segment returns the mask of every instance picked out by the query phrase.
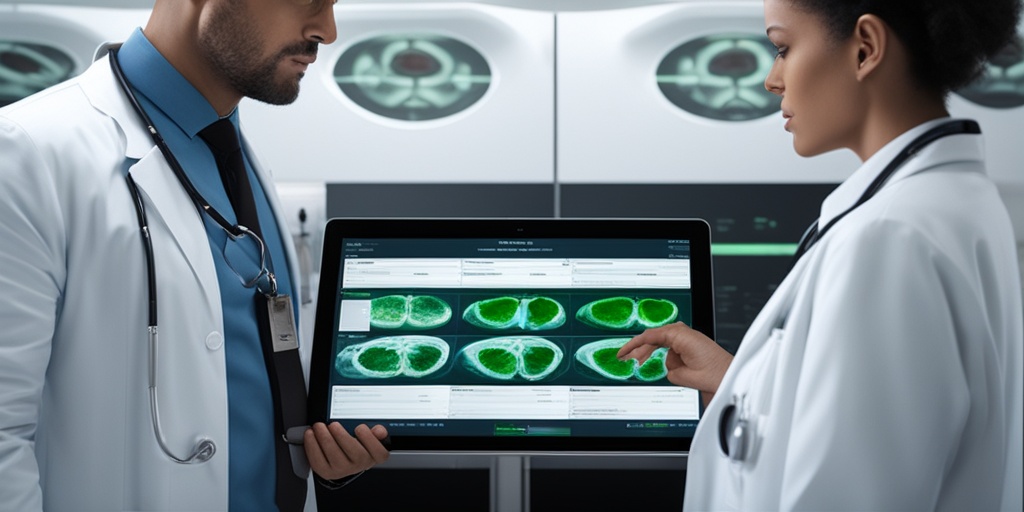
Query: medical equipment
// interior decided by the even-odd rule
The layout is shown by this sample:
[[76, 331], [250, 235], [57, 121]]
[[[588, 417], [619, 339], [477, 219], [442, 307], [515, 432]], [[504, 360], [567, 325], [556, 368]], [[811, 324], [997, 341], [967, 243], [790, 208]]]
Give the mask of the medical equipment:
[[[146, 255], [148, 292], [149, 374], [149, 392], [152, 423], [159, 446], [170, 459], [181, 464], [203, 463], [211, 459], [216, 451], [216, 444], [207, 437], [200, 437], [187, 457], [179, 458], [169, 449], [162, 433], [157, 398], [157, 353], [158, 335], [156, 279], [152, 241], [145, 212], [144, 204], [133, 179], [129, 172], [126, 176], [129, 191], [133, 198]], [[276, 277], [266, 268], [266, 250], [264, 242], [254, 233], [244, 226], [231, 224], [202, 197], [187, 178], [181, 166], [141, 106], [131, 89], [116, 57], [117, 48], [110, 48], [108, 55], [113, 72], [134, 109], [146, 126], [154, 141], [199, 211], [207, 213], [227, 234], [232, 241], [248, 236], [258, 244], [260, 253], [260, 269], [255, 278], [248, 280], [240, 277], [245, 287], [255, 287], [261, 292], [270, 296], [276, 295], [277, 290]], [[264, 290], [262, 284], [263, 277], [267, 280], [269, 288]]]

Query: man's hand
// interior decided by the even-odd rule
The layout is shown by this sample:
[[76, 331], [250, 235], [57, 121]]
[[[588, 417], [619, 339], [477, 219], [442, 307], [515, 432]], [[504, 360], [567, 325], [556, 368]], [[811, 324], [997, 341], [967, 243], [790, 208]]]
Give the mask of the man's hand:
[[352, 436], [338, 423], [325, 424], [318, 421], [304, 433], [304, 447], [311, 469], [324, 480], [335, 480], [365, 471], [375, 465], [385, 462], [389, 456], [389, 452], [383, 441], [389, 436], [386, 428], [380, 424], [371, 428], [364, 424], [357, 426]]

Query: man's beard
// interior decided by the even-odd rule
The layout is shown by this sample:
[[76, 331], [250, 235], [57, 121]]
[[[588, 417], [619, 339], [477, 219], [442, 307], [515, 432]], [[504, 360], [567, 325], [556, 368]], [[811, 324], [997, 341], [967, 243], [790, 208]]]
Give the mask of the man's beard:
[[211, 14], [208, 24], [200, 30], [199, 44], [204, 56], [228, 81], [243, 96], [274, 105], [284, 105], [294, 102], [299, 92], [299, 80], [304, 74], [278, 78], [278, 66], [282, 59], [291, 56], [304, 55], [315, 56], [319, 44], [310, 40], [288, 46], [269, 58], [261, 60], [261, 47], [252, 48], [252, 44], [259, 44], [262, 38], [241, 3], [236, 0], [229, 0], [216, 8]]

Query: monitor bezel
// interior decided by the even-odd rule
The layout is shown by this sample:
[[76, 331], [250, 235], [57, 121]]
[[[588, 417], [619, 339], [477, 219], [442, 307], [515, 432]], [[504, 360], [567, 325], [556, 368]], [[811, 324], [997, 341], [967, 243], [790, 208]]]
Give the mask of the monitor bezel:
[[[691, 258], [692, 327], [713, 339], [715, 334], [710, 227], [704, 219], [603, 219], [527, 218], [523, 219], [407, 218], [332, 218], [327, 222], [324, 233], [310, 366], [307, 407], [309, 423], [327, 421], [327, 401], [333, 348], [335, 312], [335, 293], [340, 273], [343, 240], [349, 238], [440, 238], [447, 239], [468, 238], [491, 239], [511, 237], [556, 238], [684, 239], [690, 240]], [[390, 442], [392, 451], [435, 452], [567, 454], [582, 453], [687, 453], [693, 437], [572, 437], [500, 436], [488, 437], [391, 435]], [[704, 413], [701, 402], [700, 415]]]

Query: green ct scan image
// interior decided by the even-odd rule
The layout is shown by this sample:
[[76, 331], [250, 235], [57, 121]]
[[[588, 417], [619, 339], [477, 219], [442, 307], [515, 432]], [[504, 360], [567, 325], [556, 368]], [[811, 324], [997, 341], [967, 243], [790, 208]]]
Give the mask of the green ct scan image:
[[498, 330], [517, 328], [527, 330], [544, 330], [557, 328], [565, 324], [566, 316], [563, 306], [556, 300], [546, 297], [519, 297], [505, 296], [473, 302], [464, 312], [463, 318], [467, 323], [481, 328]]
[[676, 320], [679, 312], [676, 304], [668, 300], [647, 298], [641, 299], [620, 296], [601, 299], [590, 302], [579, 309], [576, 315], [577, 320], [589, 326], [601, 329], [616, 330], [643, 329], [659, 327], [670, 323]]
[[517, 378], [528, 381], [537, 381], [547, 377], [558, 368], [563, 359], [563, 351], [558, 345], [549, 340], [540, 337], [524, 336], [509, 336], [486, 339], [469, 344], [461, 352], [461, 359], [466, 368], [480, 375], [495, 379], [508, 381]]
[[[444, 327], [453, 320], [453, 308], [463, 301], [468, 303], [458, 321], [436, 336], [413, 334], [386, 336], [349, 345], [340, 344], [335, 366], [341, 376], [360, 379], [420, 378], [443, 373], [458, 380], [458, 373], [500, 383], [573, 380], [580, 377], [621, 383], [658, 381], [667, 375], [664, 349], [659, 349], [642, 366], [636, 360], [620, 361], [615, 357], [619, 348], [634, 335], [646, 329], [664, 326], [679, 319], [679, 306], [670, 299], [621, 295], [593, 299], [586, 296], [578, 298], [575, 316], [566, 315], [567, 295], [560, 301], [548, 296], [517, 294], [499, 295], [482, 299], [448, 296], [446, 301], [435, 293], [409, 294], [391, 292], [370, 300], [370, 325], [373, 330], [422, 331]], [[476, 328], [491, 331], [537, 331], [557, 329], [564, 326], [568, 329], [561, 335], [548, 338], [523, 334], [480, 339], [472, 334]], [[621, 337], [608, 338], [592, 335], [591, 329], [617, 332]], [[455, 374], [446, 368], [450, 352], [458, 352]], [[566, 351], [574, 356], [567, 361], [564, 357]]]
[[335, 367], [339, 374], [349, 378], [392, 378], [401, 376], [419, 378], [432, 374], [442, 368], [448, 360], [450, 349], [448, 343], [437, 337], [414, 335], [385, 337], [345, 347], [338, 354], [335, 361]]
[[621, 361], [617, 358], [617, 351], [632, 338], [626, 337], [605, 339], [589, 343], [578, 349], [575, 355], [576, 361], [599, 376], [609, 379], [620, 381], [626, 381], [632, 379], [647, 382], [655, 381], [667, 377], [667, 369], [665, 365], [665, 356], [668, 350], [663, 347], [656, 350], [644, 364], [640, 365], [636, 359]]
[[438, 297], [426, 295], [419, 296], [403, 295], [389, 295], [371, 299], [370, 322], [371, 327], [377, 329], [399, 329], [422, 330], [440, 327], [448, 323], [452, 315], [452, 310], [449, 304]]

